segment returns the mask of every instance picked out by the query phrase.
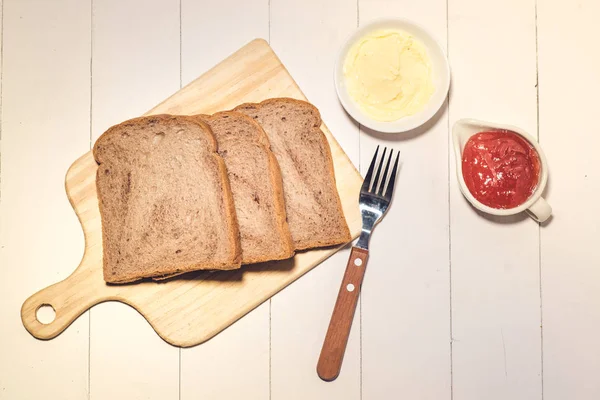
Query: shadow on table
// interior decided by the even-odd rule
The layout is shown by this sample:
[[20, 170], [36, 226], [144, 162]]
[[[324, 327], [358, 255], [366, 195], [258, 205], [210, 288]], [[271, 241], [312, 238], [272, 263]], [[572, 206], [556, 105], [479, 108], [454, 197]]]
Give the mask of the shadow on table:
[[241, 281], [244, 274], [251, 274], [263, 272], [286, 272], [292, 270], [294, 267], [294, 259], [290, 257], [290, 259], [245, 265], [238, 269], [225, 271], [221, 270], [201, 271], [195, 271], [176, 276], [160, 281], [160, 283], [166, 283], [173, 280], [199, 280], [228, 282], [235, 281]]

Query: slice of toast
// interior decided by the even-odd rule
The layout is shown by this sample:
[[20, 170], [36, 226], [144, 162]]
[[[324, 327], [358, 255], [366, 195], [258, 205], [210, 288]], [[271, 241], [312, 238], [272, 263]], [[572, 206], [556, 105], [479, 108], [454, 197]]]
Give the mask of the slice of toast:
[[299, 250], [345, 243], [352, 239], [344, 216], [336, 186], [332, 156], [326, 137], [320, 128], [322, 122], [319, 111], [308, 102], [287, 98], [267, 99], [259, 104], [252, 103], [242, 104], [234, 109], [253, 118], [262, 126], [268, 137], [280, 167], [282, 176], [287, 217], [295, 249]]
[[104, 280], [110, 283], [125, 283], [148, 277], [170, 276], [199, 269], [235, 269], [240, 267], [241, 256], [238, 225], [224, 162], [216, 152], [216, 143], [209, 126], [192, 117], [163, 115], [155, 115], [132, 119], [110, 128], [96, 141], [93, 151], [98, 167], [96, 182], [102, 223]]
[[209, 124], [217, 142], [218, 152], [225, 162], [238, 220], [242, 253], [242, 264], [246, 264], [285, 259], [293, 256], [294, 248], [286, 217], [281, 174], [277, 161], [270, 149], [270, 143], [263, 129], [251, 118], [241, 113], [229, 111], [217, 113], [211, 116], [200, 115], [196, 117]]

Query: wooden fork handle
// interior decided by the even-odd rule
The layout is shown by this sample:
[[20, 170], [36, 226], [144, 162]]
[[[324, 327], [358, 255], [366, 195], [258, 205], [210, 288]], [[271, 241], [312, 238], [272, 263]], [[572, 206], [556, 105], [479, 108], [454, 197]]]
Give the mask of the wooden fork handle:
[[320, 355], [317, 367], [317, 372], [320, 378], [326, 381], [332, 381], [336, 379], [340, 371], [358, 300], [368, 258], [368, 251], [357, 247], [353, 247], [350, 256], [329, 325]]

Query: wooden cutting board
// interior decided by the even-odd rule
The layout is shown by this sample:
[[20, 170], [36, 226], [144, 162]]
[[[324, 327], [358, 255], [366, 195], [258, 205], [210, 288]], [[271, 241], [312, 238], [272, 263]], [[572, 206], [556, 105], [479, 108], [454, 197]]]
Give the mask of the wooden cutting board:
[[[123, 285], [108, 285], [103, 281], [101, 223], [95, 184], [97, 166], [90, 151], [76, 161], [67, 172], [65, 185], [68, 197], [81, 222], [85, 237], [85, 251], [80, 265], [68, 278], [36, 293], [24, 302], [21, 313], [24, 326], [35, 338], [48, 339], [56, 337], [84, 312], [96, 304], [106, 301], [119, 301], [130, 305], [140, 312], [163, 339], [176, 346], [187, 347], [199, 344], [213, 337], [337, 251], [340, 247], [302, 252], [289, 260], [246, 266], [237, 271], [200, 272], [162, 283], [151, 282]], [[258, 102], [271, 97], [290, 97], [306, 100], [305, 96], [265, 40], [258, 39], [251, 42], [147, 113], [191, 114], [210, 113], [230, 109], [243, 102]], [[357, 196], [363, 179], [327, 128], [322, 125], [332, 151], [337, 185], [345, 214], [353, 239], [359, 235], [361, 227]], [[55, 311], [55, 318], [51, 323], [43, 324], [37, 320], [36, 312], [43, 305], [50, 305]]]

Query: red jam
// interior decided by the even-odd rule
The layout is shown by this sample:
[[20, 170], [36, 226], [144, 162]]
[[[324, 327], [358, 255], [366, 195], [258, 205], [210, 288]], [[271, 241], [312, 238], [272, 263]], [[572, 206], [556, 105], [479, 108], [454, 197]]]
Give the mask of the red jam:
[[540, 171], [540, 161], [539, 156], [533, 146], [521, 136], [511, 131], [502, 130], [481, 132], [472, 136], [465, 145], [462, 158], [462, 172], [466, 185], [473, 196], [482, 203], [490, 207], [498, 209], [508, 209], [516, 207], [522, 204], [531, 196], [538, 184]]

